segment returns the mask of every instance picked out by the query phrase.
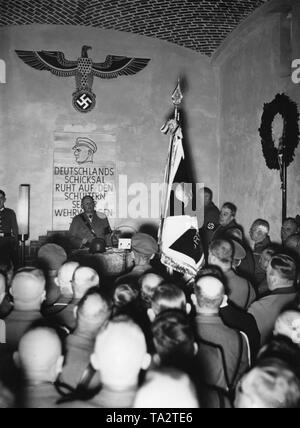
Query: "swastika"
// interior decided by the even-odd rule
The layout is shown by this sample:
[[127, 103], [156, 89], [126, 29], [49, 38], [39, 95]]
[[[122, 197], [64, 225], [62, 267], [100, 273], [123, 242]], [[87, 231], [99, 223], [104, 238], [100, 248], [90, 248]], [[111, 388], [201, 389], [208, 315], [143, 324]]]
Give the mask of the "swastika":
[[82, 94], [76, 101], [76, 102], [80, 108], [84, 109], [82, 110], [87, 110], [93, 104], [93, 100], [88, 96], [86, 94]]
[[194, 237], [193, 240], [195, 250], [199, 245], [201, 241], [201, 239], [199, 233], [197, 232]]

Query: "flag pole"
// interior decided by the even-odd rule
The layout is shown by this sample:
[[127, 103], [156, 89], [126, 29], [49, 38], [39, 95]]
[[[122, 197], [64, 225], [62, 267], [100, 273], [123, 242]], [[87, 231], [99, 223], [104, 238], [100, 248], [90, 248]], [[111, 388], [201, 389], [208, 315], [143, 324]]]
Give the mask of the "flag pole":
[[[166, 217], [168, 206], [168, 192], [170, 181], [170, 174], [172, 163], [173, 154], [174, 146], [174, 138], [176, 129], [179, 124], [180, 116], [179, 109], [183, 99], [183, 95], [181, 89], [180, 83], [180, 79], [178, 77], [178, 82], [176, 87], [172, 95], [172, 100], [174, 107], [174, 119], [169, 120], [161, 129], [162, 132], [166, 134], [170, 131], [171, 133], [171, 139], [169, 153], [167, 170], [165, 176], [164, 199], [163, 204], [163, 208], [161, 211], [161, 216], [159, 233], [158, 240], [160, 246], [161, 244], [164, 221]], [[175, 129], [174, 125], [174, 120], [177, 125]]]

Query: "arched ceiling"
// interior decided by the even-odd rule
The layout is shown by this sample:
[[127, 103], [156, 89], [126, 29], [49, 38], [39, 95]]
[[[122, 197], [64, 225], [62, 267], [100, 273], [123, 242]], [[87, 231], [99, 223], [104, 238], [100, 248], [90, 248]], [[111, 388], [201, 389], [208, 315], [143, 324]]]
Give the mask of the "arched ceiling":
[[0, 26], [39, 24], [79, 25], [122, 31], [165, 40], [210, 56], [216, 51], [227, 36], [245, 19], [254, 11], [268, 0], [0, 0]]

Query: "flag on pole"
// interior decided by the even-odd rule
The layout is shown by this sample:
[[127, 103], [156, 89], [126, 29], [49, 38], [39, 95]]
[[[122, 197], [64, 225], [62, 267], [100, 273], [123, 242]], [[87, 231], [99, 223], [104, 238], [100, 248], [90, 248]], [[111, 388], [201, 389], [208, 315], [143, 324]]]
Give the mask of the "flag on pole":
[[178, 120], [178, 115], [176, 111], [175, 118], [168, 121], [160, 130], [165, 134], [170, 133], [170, 141], [167, 165], [165, 171], [165, 184], [162, 198], [161, 211], [161, 222], [160, 226], [159, 237], [161, 256], [161, 262], [166, 266], [181, 273], [195, 276], [204, 263], [204, 255], [199, 232], [199, 225], [197, 212], [192, 209], [193, 194], [195, 187], [190, 181], [188, 171], [188, 167], [183, 145], [183, 136], [181, 127]]

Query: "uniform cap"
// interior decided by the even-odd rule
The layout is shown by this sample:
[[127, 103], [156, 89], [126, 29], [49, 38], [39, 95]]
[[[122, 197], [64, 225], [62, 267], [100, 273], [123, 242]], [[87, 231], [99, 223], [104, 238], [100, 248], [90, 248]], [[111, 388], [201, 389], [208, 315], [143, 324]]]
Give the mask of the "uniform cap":
[[141, 254], [146, 255], [152, 255], [158, 252], [158, 245], [155, 239], [151, 236], [147, 234], [143, 233], [136, 233], [132, 238], [132, 249]]
[[84, 146], [91, 150], [94, 154], [97, 150], [97, 146], [95, 142], [90, 139], [86, 137], [80, 137], [76, 139], [75, 147], [74, 145], [73, 150], [77, 148], [79, 146]]
[[56, 244], [50, 243], [44, 245], [39, 249], [38, 254], [38, 259], [43, 262], [46, 266], [48, 270], [58, 270], [67, 259], [67, 255], [64, 249], [60, 246]]

